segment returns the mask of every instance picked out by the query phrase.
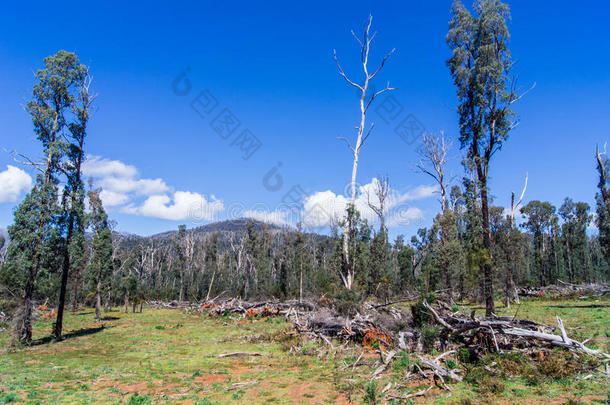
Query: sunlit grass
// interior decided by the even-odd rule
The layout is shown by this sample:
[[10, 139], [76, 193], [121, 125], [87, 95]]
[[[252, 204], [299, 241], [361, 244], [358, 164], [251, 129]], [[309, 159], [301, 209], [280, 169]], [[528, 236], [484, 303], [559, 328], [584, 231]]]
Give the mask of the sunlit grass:
[[[333, 356], [327, 353], [324, 344], [306, 342], [306, 350], [299, 354], [289, 352], [291, 345], [304, 344], [299, 341], [283, 341], [284, 332], [291, 327], [281, 319], [260, 320], [250, 323], [239, 323], [238, 319], [211, 318], [197, 314], [188, 314], [181, 310], [151, 310], [145, 308], [144, 313], [105, 312], [104, 330], [71, 338], [58, 343], [52, 342], [17, 350], [6, 350], [0, 357], [0, 402], [14, 401], [45, 404], [62, 403], [254, 403], [344, 403], [349, 396], [357, 403], [362, 402], [368, 377], [373, 369], [368, 366], [358, 367], [353, 375], [344, 365], [355, 360], [363, 348], [356, 347]], [[610, 338], [609, 300], [536, 300], [524, 300], [522, 306], [505, 309], [498, 303], [498, 314], [513, 316], [518, 309], [518, 316], [554, 324], [556, 314], [563, 318], [570, 336], [579, 339], [592, 338], [590, 345], [607, 350]], [[465, 400], [512, 403], [526, 403], [547, 398], [605, 398], [607, 387], [599, 382], [578, 380], [545, 382], [533, 387], [520, 378], [505, 380], [504, 391], [495, 395], [481, 393], [465, 382], [453, 386], [453, 391], [449, 393], [435, 389], [423, 401], [441, 403], [453, 403]], [[87, 309], [74, 313], [67, 313], [65, 332], [97, 327], [92, 310]], [[412, 361], [406, 353], [378, 384], [379, 390], [389, 382], [399, 383]], [[35, 325], [34, 338], [39, 339], [49, 335], [53, 321], [38, 321]], [[265, 355], [258, 357], [217, 358], [218, 354], [238, 351], [260, 352]], [[7, 331], [0, 333], [0, 346], [8, 348], [9, 338]], [[428, 387], [424, 381], [409, 387], [406, 392]], [[235, 383], [256, 382], [245, 387], [233, 387]], [[368, 360], [372, 363], [376, 355], [368, 353]]]

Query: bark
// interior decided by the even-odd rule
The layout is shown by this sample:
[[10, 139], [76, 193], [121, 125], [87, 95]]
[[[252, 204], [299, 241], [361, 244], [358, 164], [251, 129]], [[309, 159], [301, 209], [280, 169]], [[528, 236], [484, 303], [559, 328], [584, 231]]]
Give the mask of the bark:
[[99, 274], [98, 276], [98, 280], [96, 286], [95, 309], [96, 313], [96, 322], [101, 322], [101, 282]]
[[23, 302], [22, 313], [18, 322], [17, 329], [17, 337], [20, 342], [28, 344], [31, 342], [32, 336], [32, 317], [33, 305], [32, 298], [34, 286], [33, 280], [31, 277], [26, 284]]
[[125, 295], [124, 302], [125, 309], [125, 313], [128, 313], [129, 299], [129, 291], [127, 291]]
[[486, 308], [486, 316], [491, 316], [495, 311], [495, 307], [493, 297], [493, 272], [491, 260], [491, 232], [489, 218], [489, 207], [487, 185], [487, 173], [484, 174], [480, 162], [476, 164], [479, 172], [479, 180], [481, 188], [480, 192], [481, 196], [482, 223], [483, 227], [483, 243], [488, 255], [484, 263], [484, 276], [483, 280], [484, 284], [484, 289]]

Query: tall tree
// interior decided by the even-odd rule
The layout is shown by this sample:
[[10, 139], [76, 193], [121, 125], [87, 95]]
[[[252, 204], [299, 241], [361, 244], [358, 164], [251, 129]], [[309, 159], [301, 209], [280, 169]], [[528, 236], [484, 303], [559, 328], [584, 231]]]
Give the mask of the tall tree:
[[75, 102], [75, 93], [83, 79], [85, 71], [75, 54], [63, 50], [44, 59], [44, 68], [36, 72], [36, 83], [33, 89], [33, 100], [28, 103], [26, 109], [32, 117], [35, 133], [42, 146], [45, 157], [44, 162], [34, 162], [28, 158], [26, 163], [35, 166], [40, 172], [33, 188], [16, 210], [14, 223], [8, 230], [12, 242], [8, 254], [8, 270], [23, 274], [23, 303], [21, 313], [16, 322], [16, 334], [19, 341], [29, 344], [32, 333], [32, 300], [34, 296], [36, 280], [39, 273], [48, 264], [59, 245], [52, 246], [51, 241], [58, 241], [59, 210], [58, 205], [58, 176], [67, 147], [65, 139], [70, 128], [70, 114]]
[[604, 147], [604, 151], [600, 152], [598, 147], [596, 150], [597, 169], [599, 174], [599, 180], [598, 184], [599, 192], [596, 196], [597, 212], [597, 225], [599, 232], [599, 242], [609, 267], [610, 267], [610, 177], [608, 177], [608, 173], [610, 170], [610, 161], [606, 154], [606, 147]]
[[568, 276], [571, 281], [579, 280], [582, 281], [589, 281], [590, 275], [590, 262], [588, 240], [586, 230], [592, 219], [589, 213], [590, 207], [586, 202], [575, 202], [570, 198], [566, 198], [558, 211], [563, 220], [562, 229], [562, 237], [566, 250], [566, 256], [568, 268]]
[[53, 333], [56, 339], [62, 339], [63, 318], [69, 274], [72, 267], [83, 260], [84, 250], [83, 242], [86, 225], [84, 206], [84, 185], [81, 177], [81, 168], [84, 158], [84, 145], [91, 107], [95, 97], [89, 93], [91, 81], [87, 67], [79, 63], [75, 68], [74, 80], [78, 91], [70, 107], [70, 111], [74, 117], [74, 121], [68, 125], [69, 132], [67, 150], [67, 159], [63, 166], [63, 171], [67, 178], [67, 184], [64, 188], [63, 205], [66, 231], [57, 314]]
[[526, 228], [533, 233], [534, 241], [534, 247], [537, 261], [539, 285], [544, 286], [549, 278], [545, 271], [545, 256], [546, 248], [545, 239], [549, 231], [557, 221], [555, 213], [555, 207], [548, 202], [533, 200], [520, 209], [521, 213], [527, 217], [527, 221], [520, 226]]
[[371, 32], [372, 16], [368, 17], [361, 39], [352, 30], [352, 34], [360, 46], [360, 55], [364, 76], [362, 82], [351, 80], [344, 72], [340, 64], [335, 49], [332, 53], [340, 74], [349, 85], [357, 89], [359, 93], [359, 99], [360, 121], [356, 128], [357, 133], [356, 142], [354, 146], [345, 138], [341, 137], [346, 143], [353, 156], [353, 160], [350, 187], [350, 202], [347, 210], [343, 236], [343, 247], [342, 270], [341, 275], [344, 285], [348, 290], [352, 288], [355, 278], [354, 267], [355, 261], [350, 257], [349, 252], [348, 240], [355, 210], [356, 192], [356, 179], [361, 147], [370, 135], [373, 129], [373, 125], [366, 131], [367, 112], [375, 98], [381, 94], [394, 89], [389, 86], [389, 81], [386, 87], [378, 91], [370, 91], [371, 82], [382, 69], [386, 61], [393, 54], [394, 49], [384, 56], [379, 66], [373, 70], [369, 70], [369, 53], [371, 44], [376, 34]]
[[91, 258], [87, 270], [88, 275], [95, 293], [95, 304], [96, 322], [101, 322], [102, 294], [113, 272], [113, 253], [112, 234], [108, 222], [108, 218], [103, 206], [100, 196], [100, 190], [96, 190], [88, 192], [89, 201], [91, 209], [91, 224], [93, 232], [93, 236], [91, 244]]
[[[452, 57], [447, 61], [457, 90], [461, 147], [467, 149], [469, 158], [474, 166], [480, 193], [484, 252], [488, 257], [491, 251], [488, 180], [489, 168], [491, 159], [507, 139], [510, 131], [514, 126], [514, 115], [511, 109], [512, 104], [519, 99], [515, 89], [515, 80], [510, 77], [513, 64], [508, 47], [509, 33], [507, 22], [510, 18], [509, 7], [498, 0], [481, 0], [474, 3], [474, 14], [470, 13], [460, 1], [455, 1], [452, 8], [447, 42], [452, 50]], [[483, 261], [486, 313], [489, 317], [494, 312], [492, 263], [489, 257]]]
[[297, 223], [297, 232], [294, 239], [294, 249], [293, 266], [294, 270], [298, 272], [299, 286], [299, 302], [302, 302], [303, 294], [303, 284], [304, 272], [306, 264], [305, 249], [305, 236], [303, 232], [302, 233], [301, 223]]

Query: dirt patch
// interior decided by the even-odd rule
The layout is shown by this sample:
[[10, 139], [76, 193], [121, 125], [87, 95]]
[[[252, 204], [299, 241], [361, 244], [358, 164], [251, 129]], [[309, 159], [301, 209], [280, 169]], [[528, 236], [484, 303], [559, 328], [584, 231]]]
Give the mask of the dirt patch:
[[136, 324], [130, 323], [125, 323], [127, 324], [123, 324], [112, 326], [110, 327], [114, 328], [123, 328], [132, 327]]
[[227, 378], [227, 376], [222, 374], [209, 374], [203, 376], [194, 378], [194, 381], [198, 383], [207, 384], [211, 384], [216, 382], [225, 381]]
[[113, 380], [98, 380], [100, 381], [96, 381], [91, 385], [94, 385], [96, 387], [111, 387], [117, 385], [117, 382]]
[[125, 384], [117, 386], [122, 393], [128, 392], [129, 393], [138, 393], [142, 392], [146, 390], [148, 386], [148, 382], [140, 382], [142, 383], [132, 384]]

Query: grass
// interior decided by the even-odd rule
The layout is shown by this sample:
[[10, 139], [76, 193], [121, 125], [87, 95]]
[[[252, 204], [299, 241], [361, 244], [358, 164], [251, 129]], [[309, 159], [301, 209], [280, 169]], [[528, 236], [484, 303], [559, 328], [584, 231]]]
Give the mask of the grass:
[[[414, 360], [408, 353], [401, 353], [396, 363], [375, 386], [367, 382], [376, 354], [368, 353], [363, 358], [372, 365], [354, 368], [344, 366], [354, 362], [363, 349], [353, 346], [335, 354], [328, 352], [326, 345], [289, 336], [290, 325], [279, 319], [244, 321], [231, 317], [214, 319], [177, 310], [146, 310], [141, 314], [107, 312], [103, 330], [93, 322], [94, 313], [88, 309], [66, 316], [65, 330], [73, 336], [59, 343], [49, 342], [18, 350], [4, 350], [0, 357], [0, 403], [28, 403], [32, 404], [89, 403], [153, 404], [162, 403], [205, 404], [277, 404], [300, 403], [324, 404], [345, 403], [350, 399], [356, 403], [385, 403], [381, 390], [390, 382], [398, 383]], [[601, 381], [566, 378], [542, 378], [533, 385], [524, 377], [503, 377], [501, 381], [489, 380], [483, 390], [480, 379], [456, 384], [449, 393], [435, 389], [415, 403], [526, 403], [543, 401], [550, 403], [606, 401], [608, 386]], [[591, 345], [608, 350], [610, 326], [609, 300], [556, 300], [525, 300], [519, 308], [519, 316], [554, 324], [556, 314], [562, 317], [571, 336], [580, 339], [592, 337]], [[51, 333], [51, 321], [39, 321], [35, 324], [34, 339], [43, 339]], [[257, 351], [265, 356], [218, 358], [219, 353]], [[411, 382], [405, 393], [429, 387], [429, 381]], [[0, 331], [0, 347], [8, 347], [9, 333]], [[513, 316], [517, 306], [508, 310], [497, 308], [500, 314]], [[509, 359], [495, 358], [499, 364], [512, 364]], [[454, 357], [452, 367], [466, 367]]]

